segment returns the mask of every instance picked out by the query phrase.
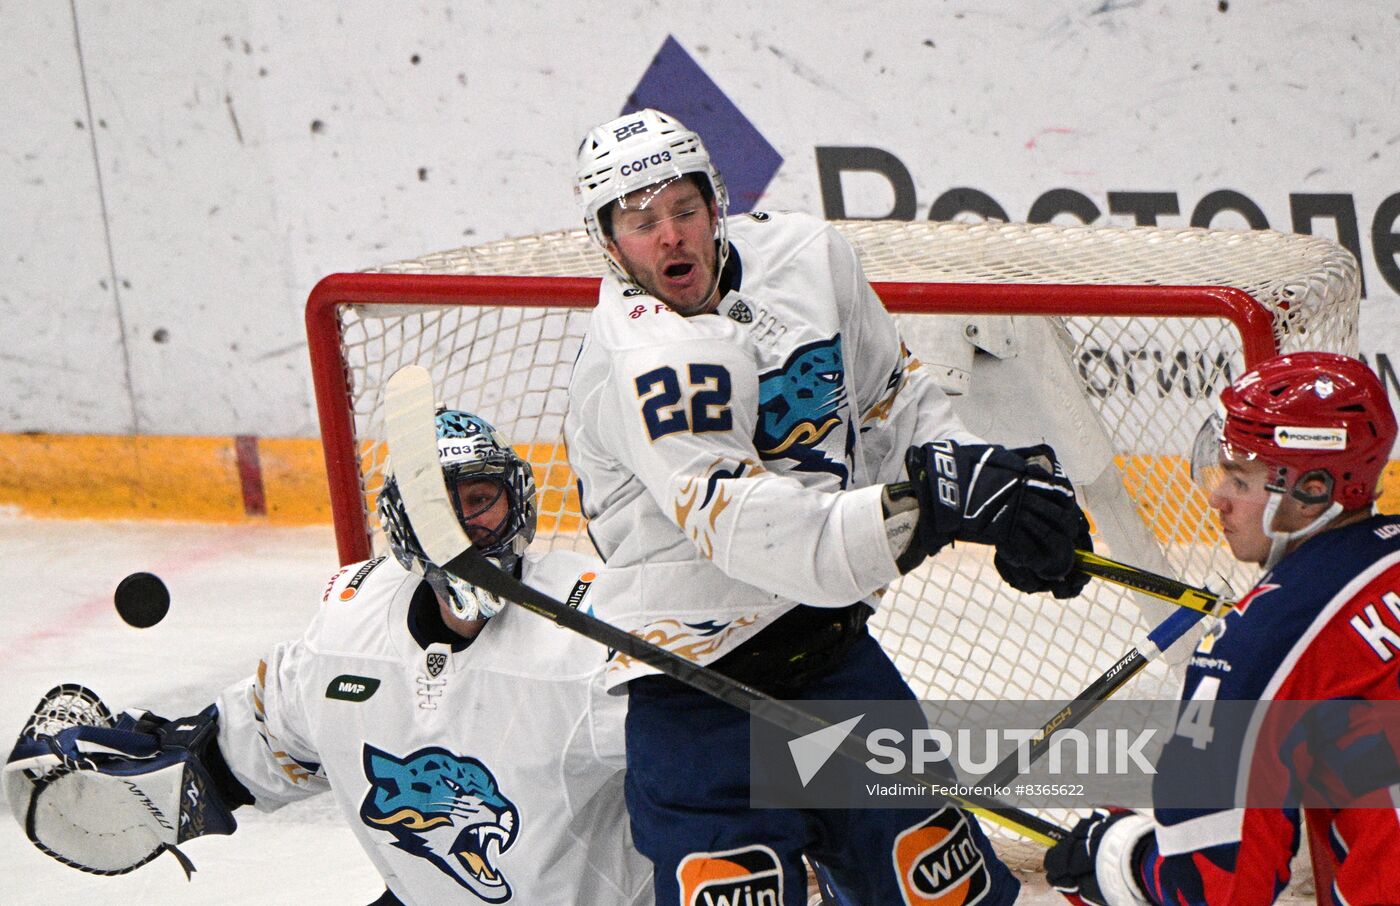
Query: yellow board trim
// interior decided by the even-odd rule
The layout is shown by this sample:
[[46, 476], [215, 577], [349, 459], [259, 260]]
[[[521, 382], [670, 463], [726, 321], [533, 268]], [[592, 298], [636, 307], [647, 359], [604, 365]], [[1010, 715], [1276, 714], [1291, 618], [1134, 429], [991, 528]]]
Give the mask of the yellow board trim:
[[265, 438], [256, 441], [266, 515], [250, 515], [246, 509], [236, 441], [233, 437], [27, 435], [0, 435], [0, 506], [35, 518], [150, 519], [229, 523], [259, 521], [281, 524], [323, 524], [331, 521], [324, 462], [319, 439]]
[[[248, 457], [241, 473], [237, 439], [230, 437], [0, 434], [0, 508], [38, 518], [151, 519], [230, 523], [252, 521], [294, 525], [332, 522], [322, 449], [318, 438], [258, 438], [254, 443], [265, 514], [250, 513], [247, 505]], [[1126, 486], [1160, 541], [1171, 544], [1215, 540], [1215, 522], [1205, 512], [1205, 500], [1191, 482], [1185, 458], [1178, 456], [1135, 456], [1116, 459]], [[577, 487], [561, 444], [520, 444], [516, 450], [535, 467], [542, 531], [577, 531], [582, 525]], [[1400, 461], [1391, 461], [1383, 473], [1380, 511], [1400, 513]], [[1200, 529], [1173, 529], [1169, 526], [1205, 526]]]

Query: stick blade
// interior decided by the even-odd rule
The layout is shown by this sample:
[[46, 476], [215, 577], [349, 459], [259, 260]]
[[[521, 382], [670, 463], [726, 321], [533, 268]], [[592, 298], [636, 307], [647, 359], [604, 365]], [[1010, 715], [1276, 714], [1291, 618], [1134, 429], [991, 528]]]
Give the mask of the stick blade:
[[431, 561], [445, 565], [471, 546], [470, 540], [457, 519], [443, 475], [438, 451], [434, 394], [431, 378], [427, 370], [418, 365], [406, 365], [396, 370], [387, 383], [385, 400], [386, 430], [391, 466], [414, 533]]

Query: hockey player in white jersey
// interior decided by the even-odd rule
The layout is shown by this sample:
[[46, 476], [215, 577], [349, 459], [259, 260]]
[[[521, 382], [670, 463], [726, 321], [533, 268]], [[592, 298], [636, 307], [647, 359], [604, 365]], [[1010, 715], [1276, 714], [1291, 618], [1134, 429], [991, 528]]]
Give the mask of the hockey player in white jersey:
[[[379, 496], [380, 518], [394, 555], [346, 566], [325, 586], [319, 611], [303, 638], [276, 646], [251, 678], [228, 687], [201, 715], [172, 722], [133, 711], [114, 725], [25, 731], [6, 768], [5, 781], [16, 814], [39, 846], [67, 863], [103, 872], [128, 869], [193, 836], [234, 832], [233, 808], [249, 803], [265, 811], [329, 790], [387, 885], [378, 905], [463, 903], [645, 906], [653, 902], [649, 866], [630, 844], [622, 789], [624, 699], [606, 693], [599, 679], [603, 660], [598, 645], [467, 585], [431, 564], [417, 541], [391, 476]], [[597, 559], [573, 552], [526, 553], [536, 525], [535, 487], [530, 469], [482, 418], [449, 409], [437, 416], [440, 456], [460, 520], [478, 548], [533, 587], [589, 609]], [[55, 784], [45, 770], [76, 762], [88, 766]], [[125, 816], [116, 831], [104, 824], [109, 814]]]
[[[565, 432], [592, 538], [617, 584], [600, 611], [623, 628], [782, 698], [909, 700], [913, 693], [864, 626], [884, 586], [953, 539], [994, 544], [1001, 575], [1019, 589], [1075, 596], [1087, 578], [1072, 571], [1074, 547], [1088, 545], [1087, 523], [1049, 447], [1012, 451], [985, 443], [961, 427], [946, 399], [902, 344], [893, 321], [866, 281], [854, 251], [829, 224], [804, 215], [755, 213], [728, 219], [725, 187], [699, 137], [667, 114], [642, 109], [592, 129], [579, 148], [575, 188], [588, 232], [606, 253], [610, 267], [572, 378]], [[1007, 904], [1019, 888], [971, 817], [949, 807], [934, 815], [876, 809], [831, 813], [749, 809], [748, 718], [619, 654], [610, 661], [609, 683], [629, 685], [627, 795], [636, 846], [654, 862], [658, 904], [704, 904], [727, 891], [790, 906], [802, 902], [800, 853], [820, 859], [850, 901], [869, 904], [941, 902]], [[910, 890], [914, 860], [954, 840], [970, 861], [928, 890]], [[907, 499], [885, 487], [907, 476], [915, 486]]]

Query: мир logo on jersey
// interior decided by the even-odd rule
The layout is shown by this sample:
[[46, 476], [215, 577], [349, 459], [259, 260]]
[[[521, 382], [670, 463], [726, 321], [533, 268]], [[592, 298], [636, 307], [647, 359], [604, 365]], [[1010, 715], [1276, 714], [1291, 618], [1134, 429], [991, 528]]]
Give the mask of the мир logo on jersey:
[[783, 877], [776, 853], [764, 844], [720, 852], [690, 853], [677, 866], [676, 874], [683, 906], [720, 906], [727, 903], [736, 906], [783, 906]]
[[391, 833], [395, 837], [394, 846], [429, 861], [484, 901], [498, 904], [512, 899], [512, 889], [495, 860], [512, 845], [518, 832], [519, 816], [517, 807], [499, 791], [493, 774], [477, 759], [457, 755], [437, 746], [420, 749], [401, 758], [365, 743], [362, 756], [364, 772], [371, 785], [360, 807], [360, 816], [369, 827]]
[[770, 460], [783, 458], [797, 461], [797, 470], [826, 472], [836, 475], [845, 487], [849, 473], [843, 461], [849, 454], [855, 437], [849, 429], [843, 434], [844, 446], [836, 451], [838, 458], [829, 457], [822, 444], [842, 421], [840, 413], [846, 402], [843, 356], [840, 335], [808, 343], [794, 350], [783, 366], [760, 376], [758, 423], [754, 440], [761, 459]]
[[892, 855], [905, 906], [970, 906], [982, 900], [990, 890], [991, 880], [981, 851], [962, 812], [945, 806], [920, 824], [905, 830], [896, 838]]

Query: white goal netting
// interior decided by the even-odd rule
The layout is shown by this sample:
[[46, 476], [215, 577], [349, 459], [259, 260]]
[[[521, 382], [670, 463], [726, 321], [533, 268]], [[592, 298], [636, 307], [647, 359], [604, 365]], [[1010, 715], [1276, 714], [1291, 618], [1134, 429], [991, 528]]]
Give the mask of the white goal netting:
[[[1058, 450], [1092, 517], [1097, 549], [1117, 559], [1237, 595], [1252, 585], [1253, 572], [1230, 557], [1185, 466], [1190, 443], [1219, 390], [1254, 360], [1277, 350], [1319, 349], [1356, 354], [1359, 277], [1352, 256], [1331, 240], [1263, 231], [854, 221], [835, 224], [853, 244], [913, 351], [940, 376], [967, 424], [991, 441], [1017, 446], [1047, 441]], [[387, 376], [407, 362], [428, 367], [443, 402], [482, 414], [499, 427], [534, 464], [541, 495], [541, 541], [587, 548], [561, 437], [567, 382], [596, 291], [586, 279], [605, 273], [605, 261], [580, 230], [457, 249], [322, 282], [308, 305], [308, 323], [342, 559], [365, 557], [379, 542], [371, 513], [384, 455], [381, 395]], [[932, 560], [893, 586], [873, 624], [877, 636], [925, 699], [1071, 699], [1166, 615], [1165, 607], [1097, 580], [1074, 602], [1017, 594], [1001, 583], [984, 551], [965, 544]], [[1132, 696], [1174, 696], [1169, 657], [1136, 681]]]

